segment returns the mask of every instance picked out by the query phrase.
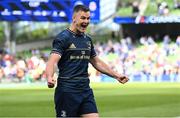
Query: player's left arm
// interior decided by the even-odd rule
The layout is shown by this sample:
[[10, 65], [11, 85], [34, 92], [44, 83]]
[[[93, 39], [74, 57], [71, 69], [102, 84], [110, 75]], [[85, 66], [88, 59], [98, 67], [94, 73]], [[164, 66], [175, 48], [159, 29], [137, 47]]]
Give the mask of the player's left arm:
[[127, 82], [129, 80], [128, 77], [127, 77], [124, 75], [120, 74], [112, 69], [105, 63], [100, 59], [99, 60], [98, 56], [94, 56], [96, 57], [92, 57], [90, 60], [90, 62], [93, 66], [95, 68], [102, 73], [112, 77], [116, 79], [121, 83], [123, 84]]

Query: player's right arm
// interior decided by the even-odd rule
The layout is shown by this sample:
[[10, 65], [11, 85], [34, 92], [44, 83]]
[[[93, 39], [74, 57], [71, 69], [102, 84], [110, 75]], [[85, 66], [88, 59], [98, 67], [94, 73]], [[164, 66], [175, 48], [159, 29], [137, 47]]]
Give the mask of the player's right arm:
[[55, 70], [55, 66], [56, 66], [61, 57], [59, 54], [55, 53], [51, 53], [51, 54], [47, 63], [46, 68], [47, 83], [47, 84], [49, 88], [53, 88], [55, 84], [56, 81], [55, 80], [53, 77], [54, 77]]

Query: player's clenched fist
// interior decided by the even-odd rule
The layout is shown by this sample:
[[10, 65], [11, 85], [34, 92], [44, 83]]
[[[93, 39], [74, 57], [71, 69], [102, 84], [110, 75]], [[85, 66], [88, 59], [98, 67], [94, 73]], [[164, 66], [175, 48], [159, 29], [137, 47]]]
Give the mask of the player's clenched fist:
[[123, 84], [129, 81], [129, 78], [123, 75], [121, 75], [116, 78], [119, 82]]
[[53, 88], [56, 82], [56, 80], [52, 77], [48, 77], [47, 84], [49, 88]]

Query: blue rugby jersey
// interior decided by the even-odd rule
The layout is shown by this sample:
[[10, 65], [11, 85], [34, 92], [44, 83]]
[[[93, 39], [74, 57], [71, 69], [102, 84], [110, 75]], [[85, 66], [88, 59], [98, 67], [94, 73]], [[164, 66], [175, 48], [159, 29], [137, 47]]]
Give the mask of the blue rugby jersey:
[[59, 74], [58, 79], [58, 87], [65, 88], [63, 89], [69, 91], [84, 90], [89, 89], [88, 69], [88, 67], [89, 59], [96, 56], [96, 53], [93, 46], [91, 38], [85, 34], [77, 34], [73, 32], [69, 29], [67, 29], [56, 35], [58, 36], [54, 39], [51, 53], [56, 53], [62, 56], [58, 63]]

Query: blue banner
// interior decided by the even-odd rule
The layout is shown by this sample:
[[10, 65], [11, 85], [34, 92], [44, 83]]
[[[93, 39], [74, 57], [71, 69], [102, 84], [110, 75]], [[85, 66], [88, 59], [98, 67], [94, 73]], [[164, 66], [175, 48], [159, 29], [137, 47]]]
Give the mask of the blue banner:
[[135, 17], [116, 17], [114, 18], [114, 22], [120, 24], [141, 24], [139, 23], [143, 24], [147, 24], [162, 23], [180, 23], [180, 16], [139, 16]]
[[100, 18], [99, 14], [100, 16], [99, 0], [0, 0], [0, 20], [3, 21], [41, 21], [60, 22], [71, 22], [71, 18], [73, 9], [74, 6], [78, 4], [83, 4], [89, 7], [90, 8], [91, 18], [91, 22], [99, 22]]

